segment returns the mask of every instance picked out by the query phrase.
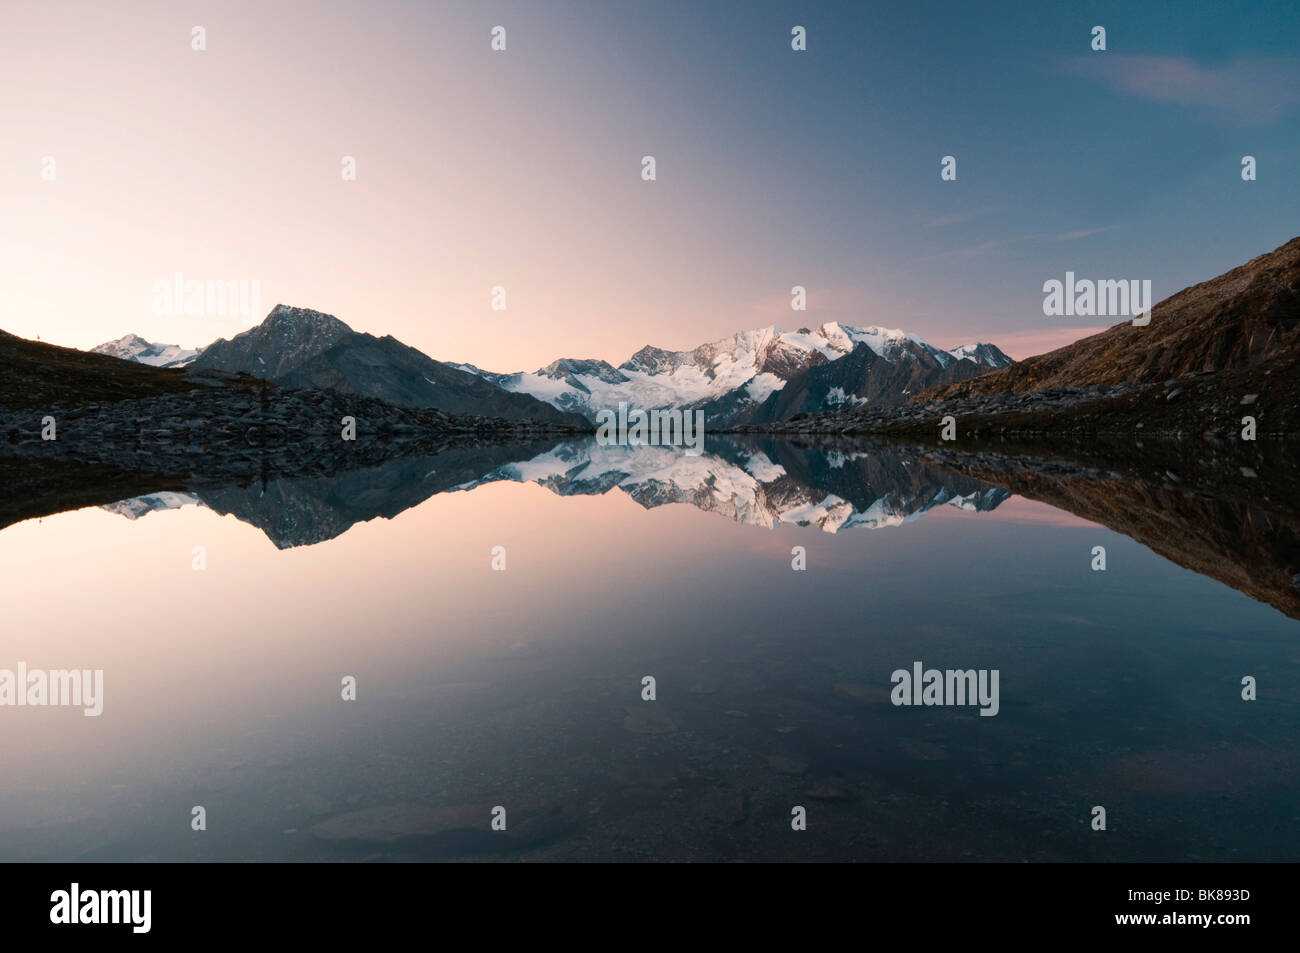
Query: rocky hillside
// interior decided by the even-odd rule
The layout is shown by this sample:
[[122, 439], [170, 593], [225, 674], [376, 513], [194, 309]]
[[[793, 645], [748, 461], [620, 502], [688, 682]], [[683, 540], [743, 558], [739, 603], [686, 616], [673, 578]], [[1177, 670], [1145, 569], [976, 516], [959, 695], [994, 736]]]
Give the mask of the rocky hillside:
[[1185, 289], [1153, 306], [1150, 324], [1139, 328], [1127, 322], [1044, 355], [1029, 358], [1007, 368], [923, 394], [921, 400], [946, 399], [1010, 392], [1040, 391], [1053, 388], [1083, 388], [1103, 384], [1162, 382], [1185, 374], [1254, 366], [1300, 344], [1300, 240], [1300, 236], [1275, 250], [1217, 277]]
[[[98, 464], [97, 474], [147, 473], [175, 478], [190, 486], [205, 482], [266, 478], [268, 474], [334, 473], [416, 452], [434, 452], [468, 442], [533, 439], [550, 432], [571, 434], [570, 430], [531, 420], [448, 414], [432, 408], [401, 406], [356, 394], [322, 389], [282, 387], [248, 375], [209, 370], [167, 369], [0, 334], [0, 453], [13, 491], [20, 471], [33, 487], [74, 470], [68, 464]], [[355, 420], [355, 439], [343, 439], [344, 417]], [[174, 484], [150, 479], [154, 489], [171, 488]], [[46, 418], [53, 418], [53, 433], [46, 430]]]
[[196, 369], [213, 369], [251, 374], [291, 388], [331, 389], [343, 394], [355, 394], [409, 407], [434, 408], [450, 414], [466, 414], [532, 421], [589, 430], [587, 422], [526, 394], [510, 393], [479, 376], [433, 359], [389, 336], [381, 338], [357, 332], [333, 316], [308, 309], [277, 305], [261, 324], [229, 340], [221, 339], [208, 346], [192, 365]]
[[1215, 279], [1193, 286], [1155, 305], [1150, 325], [1138, 327], [1125, 323], [1052, 352], [971, 379], [924, 391], [898, 407], [848, 406], [835, 411], [802, 413], [777, 423], [745, 428], [800, 433], [889, 433], [936, 437], [943, 417], [956, 417], [958, 437], [989, 435], [1036, 437], [1046, 435], [1156, 437], [1201, 436], [1218, 440], [1239, 440], [1246, 416], [1254, 419], [1258, 438], [1300, 435], [1300, 242], [1298, 238]]
[[93, 402], [104, 402], [186, 392], [195, 386], [181, 370], [161, 369], [112, 357], [25, 339], [0, 331], [0, 409], [39, 409], [58, 404], [69, 406]]

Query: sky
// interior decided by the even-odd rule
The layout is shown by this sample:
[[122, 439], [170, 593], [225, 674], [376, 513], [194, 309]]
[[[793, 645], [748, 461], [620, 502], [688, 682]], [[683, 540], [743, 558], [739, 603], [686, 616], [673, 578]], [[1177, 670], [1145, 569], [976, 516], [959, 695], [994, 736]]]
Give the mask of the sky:
[[[1114, 320], [1043, 315], [1043, 283], [1071, 271], [1080, 277], [1150, 279], [1157, 300], [1274, 249], [1300, 233], [1300, 6], [1271, 3], [910, 4], [531, 0], [526, 2], [58, 2], [0, 6], [0, 329], [84, 349], [133, 331], [155, 342], [196, 346], [239, 333], [279, 302], [329, 312], [360, 331], [394, 336], [436, 358], [502, 371], [533, 370], [563, 356], [621, 362], [645, 344], [680, 350], [770, 323], [786, 330], [830, 321], [904, 329], [943, 347], [989, 340], [1019, 359], [1080, 337]], [[157, 301], [156, 282], [244, 282], [258, 290], [260, 314], [193, 312]], [[941, 157], [956, 157], [957, 180], [940, 180]], [[791, 310], [793, 286], [807, 288], [807, 311]], [[792, 27], [806, 27], [807, 50], [791, 50]], [[1257, 180], [1241, 180], [1244, 155], [1256, 157]], [[1106, 27], [1106, 51], [1091, 50], [1095, 25]], [[656, 180], [642, 180], [645, 155], [655, 157]], [[505, 27], [505, 50], [492, 50], [493, 27]], [[493, 288], [505, 288], [505, 310], [493, 310]], [[355, 159], [355, 180], [342, 175], [345, 156]]]

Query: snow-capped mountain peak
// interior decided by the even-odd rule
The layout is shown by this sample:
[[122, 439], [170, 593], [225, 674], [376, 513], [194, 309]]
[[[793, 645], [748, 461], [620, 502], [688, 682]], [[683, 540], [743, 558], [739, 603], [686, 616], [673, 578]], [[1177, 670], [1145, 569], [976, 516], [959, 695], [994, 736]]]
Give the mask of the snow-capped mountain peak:
[[182, 367], [188, 365], [201, 353], [202, 349], [186, 349], [178, 346], [152, 343], [135, 334], [127, 334], [121, 338], [97, 346], [91, 349], [91, 353], [97, 353], [156, 367]]
[[101, 505], [101, 509], [121, 515], [133, 521], [153, 512], [164, 510], [176, 509], [193, 504], [202, 505], [201, 498], [189, 493], [168, 491], [159, 492]]
[[996, 369], [1008, 366], [1015, 362], [993, 344], [979, 342], [950, 349], [948, 353], [959, 359], [967, 359]]
[[615, 368], [603, 360], [593, 359], [574, 359], [564, 358], [555, 361], [536, 372], [539, 376], [544, 376], [556, 379], [568, 379], [583, 375], [593, 376], [607, 383], [616, 384], [627, 382], [627, 378]]
[[[993, 345], [975, 344], [947, 352], [904, 330], [873, 326], [858, 328], [831, 322], [784, 331], [772, 326], [742, 331], [684, 352], [646, 345], [616, 368], [601, 360], [560, 359], [534, 373], [495, 374], [469, 365], [456, 365], [510, 391], [525, 393], [594, 421], [597, 411], [616, 408], [621, 403], [648, 410], [658, 408], [705, 409], [710, 425], [720, 426], [761, 415], [763, 405], [789, 385], [864, 348], [871, 354], [849, 373], [850, 379], [815, 383], [814, 410], [829, 400], [856, 403], [900, 399], [925, 387], [1005, 366], [1011, 361]], [[903, 368], [901, 372], [886, 376], [883, 368]], [[800, 396], [800, 408], [810, 408], [807, 398]]]

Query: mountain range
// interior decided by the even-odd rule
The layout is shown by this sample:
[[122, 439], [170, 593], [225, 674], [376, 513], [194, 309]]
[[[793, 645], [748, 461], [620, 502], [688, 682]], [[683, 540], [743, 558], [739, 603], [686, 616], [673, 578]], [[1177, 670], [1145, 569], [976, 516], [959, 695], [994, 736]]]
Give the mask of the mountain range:
[[336, 317], [308, 309], [277, 305], [261, 324], [229, 340], [222, 339], [196, 351], [155, 344], [131, 334], [93, 350], [154, 366], [246, 373], [291, 388], [333, 389], [409, 406], [430, 407], [449, 413], [528, 419], [585, 429], [594, 422], [598, 411], [626, 403], [630, 408], [701, 410], [710, 429], [785, 419], [791, 415], [853, 406], [894, 407], [921, 390], [972, 378], [1014, 363], [995, 344], [979, 343], [943, 351], [902, 330], [848, 327], [833, 322], [786, 332], [770, 327], [747, 331], [683, 352], [646, 346], [616, 368], [604, 360], [562, 358], [532, 373], [495, 373], [470, 365], [439, 362], [393, 338], [358, 333]]
[[746, 441], [720, 436], [712, 440], [710, 453], [691, 457], [667, 448], [633, 448], [597, 445], [592, 439], [532, 447], [483, 447], [450, 451], [432, 456], [405, 456], [368, 468], [332, 476], [276, 477], [263, 484], [152, 493], [101, 505], [104, 509], [134, 520], [158, 511], [199, 504], [261, 528], [279, 549], [311, 545], [339, 536], [356, 523], [380, 517], [390, 519], [439, 492], [466, 492], [496, 482], [535, 483], [560, 496], [597, 496], [619, 490], [647, 509], [680, 502], [742, 524], [774, 529], [783, 526], [815, 527], [829, 534], [856, 528], [876, 529], [901, 525], [945, 505], [973, 513], [997, 509], [1011, 494], [990, 484], [960, 476], [947, 475], [890, 451], [853, 452], [793, 447], [783, 443]]
[[561, 496], [600, 495], [618, 489], [647, 509], [673, 503], [684, 503], [739, 523], [773, 529], [783, 525], [812, 526], [829, 533], [855, 528], [876, 529], [904, 524], [941, 504], [972, 512], [989, 512], [1011, 496], [990, 484], [942, 475], [925, 467], [914, 466], [905, 456], [887, 452], [846, 453], [832, 449], [796, 448], [777, 442], [762, 444], [719, 435], [710, 442], [710, 452], [699, 456], [683, 455], [672, 448], [603, 446], [592, 441], [563, 443], [531, 459], [512, 462], [450, 489], [464, 491], [497, 481], [535, 483]]
[[[1124, 432], [1226, 432], [1239, 423], [1235, 407], [1257, 403], [1256, 416], [1266, 433], [1288, 432], [1300, 422], [1300, 393], [1290, 384], [1300, 366], [1300, 237], [1210, 280], [1190, 287], [1154, 305], [1148, 326], [1124, 321], [1105, 331], [1017, 364], [993, 344], [980, 343], [942, 350], [903, 330], [827, 324], [785, 332], [772, 327], [745, 331], [683, 352], [645, 346], [617, 367], [600, 359], [561, 358], [533, 372], [502, 373], [435, 360], [393, 338], [358, 333], [332, 315], [278, 304], [258, 327], [195, 351], [153, 344], [132, 334], [94, 349], [166, 372], [241, 372], [290, 388], [338, 391], [411, 407], [590, 430], [602, 409], [676, 409], [702, 412], [708, 430], [787, 429], [808, 433], [929, 432], [944, 414], [962, 419], [967, 433]], [[155, 390], [180, 388], [178, 380], [141, 380]], [[125, 388], [130, 381], [112, 382], [96, 371], [96, 388]], [[15, 372], [12, 401], [31, 397]], [[49, 377], [49, 369], [32, 365], [32, 375]]]
[[431, 358], [389, 336], [379, 338], [355, 331], [336, 317], [308, 309], [277, 305], [261, 324], [229, 340], [220, 339], [207, 346], [191, 365], [194, 370], [217, 370], [261, 377], [287, 388], [309, 388], [370, 397], [401, 406], [433, 408], [447, 413], [530, 420], [585, 429], [586, 421], [527, 395], [507, 392], [476, 376]]
[[771, 327], [747, 331], [683, 352], [645, 346], [616, 368], [603, 360], [561, 359], [532, 373], [496, 374], [468, 365], [458, 365], [512, 392], [526, 393], [595, 422], [597, 412], [626, 403], [630, 408], [702, 410], [707, 427], [716, 428], [784, 419], [792, 414], [865, 404], [885, 408], [897, 405], [919, 390], [966, 379], [1011, 365], [1013, 361], [994, 345], [981, 343], [944, 351], [903, 330], [874, 327], [859, 329], [832, 322], [787, 332]]
[[1263, 437], [1290, 437], [1300, 430], [1300, 252], [1300, 236], [1214, 278], [1185, 288], [1152, 306], [1149, 323], [1135, 325], [1129, 319], [1073, 343], [984, 374], [931, 387], [890, 408], [862, 403], [786, 416], [748, 429], [794, 433], [877, 434], [934, 438], [943, 419], [951, 416], [961, 437], [991, 435], [1036, 439], [1051, 434], [1076, 438], [1106, 435], [1181, 437], [1188, 435], [1238, 442]]

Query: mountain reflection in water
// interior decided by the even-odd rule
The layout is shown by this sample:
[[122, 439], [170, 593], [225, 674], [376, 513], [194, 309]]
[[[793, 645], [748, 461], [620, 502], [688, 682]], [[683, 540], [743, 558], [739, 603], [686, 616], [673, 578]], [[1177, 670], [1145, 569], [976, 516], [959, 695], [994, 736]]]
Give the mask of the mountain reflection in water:
[[996, 509], [1011, 493], [986, 482], [935, 469], [890, 448], [818, 451], [776, 441], [750, 441], [714, 436], [708, 453], [692, 456], [678, 448], [601, 446], [593, 439], [560, 443], [526, 458], [500, 463], [500, 454], [479, 449], [435, 456], [407, 457], [335, 477], [277, 478], [252, 486], [151, 494], [106, 504], [105, 508], [134, 519], [153, 511], [197, 503], [260, 528], [281, 549], [319, 543], [336, 537], [357, 523], [379, 517], [390, 518], [440, 492], [467, 492], [496, 481], [535, 483], [561, 496], [598, 495], [620, 490], [647, 509], [682, 502], [740, 523], [774, 528], [783, 524], [814, 526], [831, 533], [858, 527], [877, 528], [900, 525], [942, 505], [980, 512]]
[[[68, 468], [37, 475], [0, 460], [14, 478], [0, 512], [0, 565], [14, 590], [6, 665], [102, 667], [106, 702], [102, 717], [28, 709], [0, 716], [0, 742], [15, 769], [0, 777], [0, 860], [686, 859], [1293, 860], [1297, 714], [1296, 539], [1289, 461], [1211, 448], [1081, 456], [1075, 448], [900, 446], [838, 440], [804, 443], [713, 435], [697, 458], [665, 448], [601, 447], [591, 440], [464, 448], [329, 476], [275, 476], [241, 487]], [[999, 671], [999, 712], [891, 705], [891, 672], [915, 666]], [[195, 803], [221, 821], [221, 837], [196, 838], [187, 822]], [[485, 831], [489, 809], [508, 805], [509, 834]], [[358, 703], [339, 701], [341, 676], [358, 677]], [[1112, 830], [1091, 832], [1090, 809], [1105, 805]], [[509, 549], [509, 572], [490, 571], [489, 549]], [[808, 831], [790, 832], [791, 805], [808, 808]], [[1258, 679], [1259, 702], [1240, 699], [1244, 675]], [[192, 572], [191, 547], [206, 547], [206, 572]], [[807, 549], [807, 572], [792, 572], [791, 549]], [[1107, 571], [1090, 569], [1095, 545], [1108, 549]], [[643, 676], [657, 678], [657, 701], [641, 700]]]
[[902, 525], [942, 505], [979, 513], [992, 511], [1016, 493], [1132, 537], [1178, 565], [1209, 576], [1300, 620], [1300, 517], [1288, 492], [1290, 464], [1274, 464], [1266, 484], [1251, 468], [1235, 467], [1236, 482], [1196, 486], [1197, 469], [1184, 469], [1187, 480], [1158, 465], [1151, 474], [1014, 457], [906, 447], [863, 441], [800, 445], [777, 439], [710, 435], [707, 453], [691, 456], [679, 448], [602, 446], [594, 439], [468, 448], [430, 456], [407, 457], [332, 477], [274, 477], [264, 484], [154, 493], [103, 505], [132, 519], [157, 510], [199, 504], [259, 528], [281, 549], [321, 543], [375, 517], [389, 519], [439, 493], [466, 492], [497, 482], [535, 483], [563, 497], [623, 492], [647, 509], [680, 502], [746, 525], [775, 528], [785, 525], [812, 526], [827, 532]]

